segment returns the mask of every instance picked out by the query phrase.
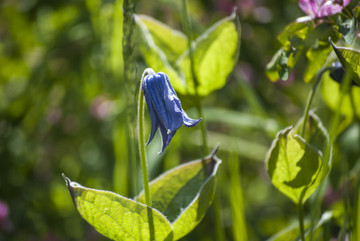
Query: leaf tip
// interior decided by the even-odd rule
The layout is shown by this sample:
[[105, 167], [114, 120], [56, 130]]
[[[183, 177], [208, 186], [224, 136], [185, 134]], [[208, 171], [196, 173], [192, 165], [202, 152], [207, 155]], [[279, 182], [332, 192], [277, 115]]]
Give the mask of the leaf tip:
[[74, 204], [76, 206], [75, 198], [75, 194], [73, 189], [72, 188], [71, 183], [72, 183], [70, 179], [63, 173], [62, 172], [62, 176], [65, 180], [67, 187], [69, 191]]
[[214, 149], [209, 156], [211, 157], [209, 158], [214, 158], [212, 157], [216, 156], [217, 151], [218, 152], [220, 145], [220, 143], [218, 143]]
[[209, 171], [209, 175], [211, 173], [215, 174], [217, 171], [218, 166], [220, 165], [222, 161], [216, 156], [217, 151], [218, 152], [220, 146], [219, 142], [214, 149], [208, 156], [203, 159], [204, 161], [206, 160], [210, 161], [210, 167], [208, 171]]

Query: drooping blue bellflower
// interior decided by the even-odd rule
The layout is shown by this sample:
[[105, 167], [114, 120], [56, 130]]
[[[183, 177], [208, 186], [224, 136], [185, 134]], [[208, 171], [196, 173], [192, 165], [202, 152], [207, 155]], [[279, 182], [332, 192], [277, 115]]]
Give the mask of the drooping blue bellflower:
[[148, 75], [143, 79], [142, 88], [145, 98], [151, 121], [151, 133], [147, 145], [151, 142], [158, 128], [162, 138], [162, 146], [159, 154], [161, 154], [169, 143], [179, 128], [183, 125], [187, 127], [192, 127], [199, 123], [202, 119], [191, 119], [181, 107], [181, 103], [177, 95], [170, 82], [168, 76], [164, 73], [161, 72]]

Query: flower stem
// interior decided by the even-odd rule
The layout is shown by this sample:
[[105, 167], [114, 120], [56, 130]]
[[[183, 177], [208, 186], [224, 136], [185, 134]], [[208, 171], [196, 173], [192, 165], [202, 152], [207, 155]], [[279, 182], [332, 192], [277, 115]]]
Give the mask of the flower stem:
[[298, 208], [298, 213], [299, 223], [300, 235], [301, 241], [305, 241], [305, 234], [303, 218], [303, 204], [302, 197], [300, 201], [299, 199]]
[[138, 120], [139, 142], [139, 151], [142, 170], [143, 182], [145, 197], [145, 204], [150, 207], [151, 207], [151, 199], [148, 174], [146, 156], [145, 148], [144, 127], [144, 96], [142, 92], [142, 82], [145, 76], [145, 75], [150, 74], [156, 74], [155, 73], [152, 69], [148, 68], [143, 73], [140, 83], [139, 91], [138, 104]]
[[[209, 152], [207, 138], [206, 123], [204, 119], [203, 118], [200, 124], [201, 128], [202, 141], [203, 145], [203, 149], [204, 155], [207, 155]], [[198, 116], [199, 115], [201, 117], [203, 116], [202, 107], [200, 103], [200, 101], [197, 105]]]
[[329, 68], [322, 68], [324, 69], [320, 69], [315, 77], [315, 80], [309, 95], [304, 113], [303, 121], [301, 130], [300, 135], [300, 136], [304, 137], [306, 129], [306, 125], [310, 109], [312, 102], [314, 98], [317, 87], [318, 86], [325, 71], [329, 70]]

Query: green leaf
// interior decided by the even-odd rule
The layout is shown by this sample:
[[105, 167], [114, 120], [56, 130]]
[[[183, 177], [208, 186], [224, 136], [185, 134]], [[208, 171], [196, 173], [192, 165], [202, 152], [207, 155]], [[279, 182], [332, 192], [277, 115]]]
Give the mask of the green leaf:
[[[142, 240], [149, 240], [153, 235], [153, 240], [164, 240], [168, 241], [173, 240], [173, 234], [171, 225], [167, 219], [157, 210], [109, 191], [99, 190], [84, 187], [77, 183], [72, 181], [64, 175], [63, 175], [76, 208], [82, 217], [100, 233], [113, 240], [131, 240], [135, 241]], [[150, 235], [149, 230], [152, 223], [154, 232]]]
[[[138, 15], [135, 15], [135, 19], [137, 26], [136, 33], [138, 37], [136, 38], [138, 42], [137, 43], [144, 58], [147, 64], [157, 72], [163, 72], [167, 74], [172, 85], [176, 91], [182, 94], [186, 94], [187, 90], [186, 83], [184, 77], [184, 73], [176, 63], [173, 66], [168, 59], [167, 54], [166, 56], [165, 52], [172, 52], [170, 49], [163, 50], [158, 46], [156, 44], [154, 39], [149, 30], [147, 26]], [[156, 40], [159, 42], [162, 40]], [[168, 31], [164, 33], [169, 33]]]
[[182, 32], [175, 30], [155, 19], [149, 16], [145, 15], [136, 15], [136, 19], [137, 23], [141, 22], [145, 25], [154, 41], [154, 44], [160, 48], [166, 56], [169, 62], [175, 63], [179, 56], [187, 50], [188, 45], [188, 41], [186, 37]]
[[[319, 117], [314, 113], [310, 110], [306, 126], [304, 138], [308, 144], [312, 145], [323, 153], [326, 151], [331, 151], [331, 148], [328, 148], [328, 145], [330, 145], [330, 142], [328, 133], [321, 121]], [[300, 122], [295, 131], [296, 134], [300, 134], [299, 133], [302, 127], [303, 121], [301, 118]], [[331, 153], [328, 154], [329, 158], [331, 157]]]
[[[194, 51], [193, 55], [194, 61], [194, 74], [198, 84], [197, 89], [198, 95], [205, 96], [213, 91], [222, 88], [226, 83], [227, 78], [232, 71], [238, 59], [240, 44], [240, 26], [238, 18], [235, 12], [230, 16], [216, 23], [203, 34], [196, 39], [194, 43]], [[194, 82], [190, 66], [190, 60], [189, 51], [188, 51], [178, 59], [178, 63], [184, 71], [188, 87], [188, 91], [191, 95], [195, 94]]]
[[305, 202], [315, 190], [326, 175], [328, 170], [327, 164], [324, 162], [322, 154], [318, 149], [306, 142], [303, 138], [296, 134], [294, 134], [293, 127], [291, 126], [279, 132], [273, 142], [266, 159], [266, 165], [268, 173], [274, 186], [297, 204], [300, 202]]
[[351, 94], [347, 93], [344, 97], [340, 107], [341, 89], [341, 85], [333, 80], [331, 78], [328, 73], [323, 75], [321, 89], [322, 96], [325, 102], [330, 109], [336, 112], [338, 108], [344, 117], [340, 127], [338, 129], [338, 133], [341, 133], [347, 126], [351, 124], [354, 117], [355, 112], [357, 116], [360, 116], [360, 105], [356, 103], [360, 103], [360, 87], [352, 86], [350, 90]]
[[331, 43], [336, 54], [345, 70], [349, 73], [351, 77], [356, 83], [360, 85], [360, 51], [351, 48], [343, 47], [336, 47], [330, 39], [330, 43]]
[[[212, 201], [215, 190], [215, 183], [217, 171], [221, 162], [215, 155], [216, 149], [211, 155], [201, 160], [198, 160], [184, 164], [165, 173], [150, 183], [150, 190], [152, 198], [152, 207], [163, 213], [172, 224], [174, 235], [174, 240], [177, 240], [189, 233], [201, 221]], [[144, 202], [144, 193], [141, 193], [138, 198], [139, 202]]]
[[317, 73], [321, 67], [325, 64], [332, 49], [332, 47], [327, 43], [329, 42], [320, 42], [320, 40], [316, 46], [311, 48], [306, 52], [306, 56], [308, 60], [308, 64], [304, 75], [304, 79], [305, 83], [309, 83], [312, 82]]
[[274, 82], [278, 80], [278, 79], [287, 80], [289, 77], [292, 69], [296, 63], [299, 56], [304, 48], [304, 43], [309, 32], [309, 28], [308, 24], [295, 22], [290, 23], [278, 37], [279, 40], [282, 46], [275, 54], [271, 60], [266, 67], [266, 73], [269, 79]]
[[356, 17], [351, 19], [348, 19], [339, 25], [339, 31], [342, 35], [344, 39], [347, 44], [352, 44], [352, 43], [355, 38], [357, 23]]
[[288, 25], [287, 25], [281, 34], [279, 34], [278, 39], [282, 45], [286, 45], [289, 40], [295, 35], [296, 35], [302, 38], [303, 40], [306, 37], [308, 29], [308, 25], [307, 23], [293, 22], [292, 22]]
[[278, 64], [281, 56], [284, 50], [285, 49], [281, 48], [275, 53], [270, 61], [266, 66], [266, 74], [269, 79], [273, 82], [276, 82], [280, 77], [278, 71]]
[[[200, 36], [193, 42], [194, 73], [191, 70], [189, 52], [187, 41], [184, 35], [149, 17], [142, 15], [136, 15], [135, 18], [138, 28], [139, 41], [140, 50], [147, 64], [153, 68], [156, 72], [165, 72], [168, 76], [175, 90], [184, 95], [195, 95], [197, 90], [198, 95], [203, 96], [207, 95], [213, 91], [223, 87], [226, 83], [227, 78], [233, 69], [238, 59], [240, 43], [240, 25], [237, 17], [235, 13], [230, 16], [216, 23]], [[194, 74], [198, 84], [196, 91], [195, 89], [193, 75]]]
[[289, 59], [292, 54], [292, 52], [290, 51], [286, 51], [283, 47], [276, 52], [271, 61], [267, 64], [266, 69], [266, 73], [268, 77], [271, 81], [275, 82], [279, 79], [286, 80], [289, 78], [291, 72], [292, 66], [290, 66], [290, 64]]

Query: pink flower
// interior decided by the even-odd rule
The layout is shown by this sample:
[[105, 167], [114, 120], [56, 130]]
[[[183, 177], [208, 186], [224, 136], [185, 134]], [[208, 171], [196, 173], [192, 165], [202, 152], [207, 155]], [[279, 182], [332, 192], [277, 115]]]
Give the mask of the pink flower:
[[351, 0], [342, 0], [344, 1], [336, 0], [299, 0], [299, 5], [302, 10], [313, 19], [317, 18], [321, 18], [326, 16], [330, 16], [337, 13], [341, 12], [344, 7], [349, 4]]

